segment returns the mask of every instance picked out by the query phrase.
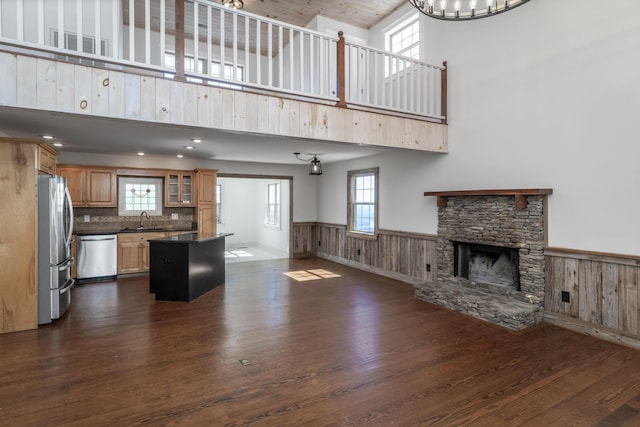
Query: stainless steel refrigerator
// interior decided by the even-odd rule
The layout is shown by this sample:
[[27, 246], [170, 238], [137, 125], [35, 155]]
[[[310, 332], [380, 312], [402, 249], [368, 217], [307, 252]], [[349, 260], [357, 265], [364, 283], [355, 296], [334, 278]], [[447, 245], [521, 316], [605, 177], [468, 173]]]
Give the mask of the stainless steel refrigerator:
[[67, 179], [61, 176], [39, 175], [38, 180], [38, 324], [45, 324], [61, 317], [70, 306], [71, 298], [71, 289], [75, 282], [71, 277], [70, 271], [72, 262], [70, 247], [73, 229], [73, 211], [71, 198], [67, 186]]

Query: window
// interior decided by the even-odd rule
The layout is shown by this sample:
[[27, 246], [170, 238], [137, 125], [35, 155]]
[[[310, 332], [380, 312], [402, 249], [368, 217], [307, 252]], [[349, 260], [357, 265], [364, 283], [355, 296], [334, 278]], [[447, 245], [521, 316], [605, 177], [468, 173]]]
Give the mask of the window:
[[[101, 51], [97, 54], [95, 46], [95, 37], [87, 36], [82, 36], [82, 47], [81, 51], [85, 53], [102, 55], [102, 56], [106, 55], [107, 47], [107, 42], [105, 39], [101, 39], [100, 48]], [[76, 51], [78, 47], [78, 38], [77, 34], [64, 31], [64, 45], [62, 47], [69, 50]], [[59, 34], [57, 30], [53, 30], [53, 46], [58, 47], [58, 36]]]
[[[394, 54], [405, 56], [415, 59], [420, 59], [420, 41], [419, 20], [417, 14], [413, 14], [411, 17], [403, 21], [385, 34], [387, 49]], [[408, 66], [403, 60], [392, 59], [391, 70], [389, 70], [388, 61], [385, 68], [387, 78], [389, 73], [394, 74], [399, 70], [402, 70]]]
[[272, 226], [280, 226], [280, 183], [267, 184], [266, 205], [266, 209], [265, 224]]
[[389, 33], [388, 34], [388, 38], [389, 50], [393, 53], [399, 55], [407, 56], [415, 59], [419, 59], [419, 46], [420, 42], [419, 31], [419, 21], [416, 16], [409, 21], [405, 21], [402, 26]]
[[348, 230], [351, 232], [375, 235], [377, 228], [377, 184], [378, 168], [353, 171], [348, 171]]
[[234, 77], [233, 64], [225, 64], [224, 69], [224, 74], [223, 76], [220, 70], [220, 61], [212, 61], [211, 66], [211, 75], [219, 77], [223, 77], [229, 80], [244, 81], [244, 67], [239, 65], [236, 68]]
[[[208, 70], [204, 68], [206, 63], [204, 59], [198, 59], [198, 68], [197, 72], [201, 74], [208, 74], [214, 77], [222, 77], [228, 80], [244, 81], [244, 66], [238, 64], [235, 68], [235, 74], [233, 64], [225, 64], [223, 71], [224, 75], [221, 73], [220, 61], [212, 61]], [[165, 52], [165, 67], [171, 69], [175, 70], [175, 54], [170, 52]], [[189, 56], [185, 56], [185, 72], [194, 72], [194, 65], [195, 61], [193, 57]], [[235, 89], [241, 89], [240, 86], [231, 84], [213, 81], [208, 81], [207, 84]], [[203, 80], [195, 77], [187, 77], [187, 81], [199, 83], [203, 83]], [[171, 78], [175, 75], [172, 73], [165, 73], [165, 77]]]
[[118, 182], [118, 214], [121, 216], [136, 216], [145, 211], [150, 215], [158, 216], [162, 215], [162, 178], [143, 178], [119, 177]]
[[216, 187], [216, 216], [217, 222], [218, 224], [222, 224], [222, 214], [221, 209], [222, 211], [221, 195], [222, 189], [222, 185], [218, 184]]

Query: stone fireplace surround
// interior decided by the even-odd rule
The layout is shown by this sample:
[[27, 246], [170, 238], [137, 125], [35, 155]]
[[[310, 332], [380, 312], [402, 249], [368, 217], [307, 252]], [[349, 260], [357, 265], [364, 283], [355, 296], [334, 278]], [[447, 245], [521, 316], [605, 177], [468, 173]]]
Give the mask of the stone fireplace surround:
[[[553, 192], [549, 189], [518, 189], [514, 190], [482, 190], [435, 192], [425, 192], [425, 196], [438, 196], [437, 275], [437, 281], [416, 286], [416, 298], [423, 300], [482, 319], [513, 330], [525, 329], [542, 321], [545, 286], [545, 269], [544, 249], [546, 238], [546, 197]], [[454, 242], [462, 242], [518, 249], [521, 291], [485, 283], [477, 283], [454, 275]]]

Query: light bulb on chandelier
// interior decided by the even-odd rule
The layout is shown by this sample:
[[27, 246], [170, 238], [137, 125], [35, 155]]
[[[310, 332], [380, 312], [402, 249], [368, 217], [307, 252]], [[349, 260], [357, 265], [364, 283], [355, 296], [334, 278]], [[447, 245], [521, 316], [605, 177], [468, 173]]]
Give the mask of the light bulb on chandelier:
[[497, 15], [513, 9], [528, 2], [530, 0], [482, 0], [485, 5], [482, 9], [478, 9], [478, 0], [457, 0], [453, 1], [441, 0], [436, 4], [435, 0], [409, 0], [409, 3], [425, 15], [436, 19], [454, 21], [462, 21], [483, 18]]

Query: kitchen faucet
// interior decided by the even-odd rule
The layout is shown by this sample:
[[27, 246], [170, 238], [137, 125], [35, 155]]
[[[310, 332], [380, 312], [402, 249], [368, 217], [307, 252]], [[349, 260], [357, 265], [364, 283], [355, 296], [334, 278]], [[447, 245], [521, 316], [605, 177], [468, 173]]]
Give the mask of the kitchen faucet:
[[146, 211], [142, 211], [140, 217], [140, 227], [138, 228], [144, 228], [144, 218], [146, 215], [147, 220], [150, 220], [150, 218], [147, 212]]

